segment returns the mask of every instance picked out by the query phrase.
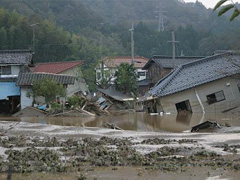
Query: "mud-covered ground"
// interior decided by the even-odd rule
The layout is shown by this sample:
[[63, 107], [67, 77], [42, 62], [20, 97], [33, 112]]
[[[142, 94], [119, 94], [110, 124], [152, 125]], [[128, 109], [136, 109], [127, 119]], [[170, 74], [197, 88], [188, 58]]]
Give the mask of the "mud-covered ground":
[[6, 122], [0, 122], [0, 179], [7, 179], [7, 172], [9, 169], [13, 172], [12, 179], [47, 179], [74, 179], [78, 180], [89, 179], [164, 179], [205, 179], [209, 180], [214, 179], [234, 179], [239, 180], [240, 174], [240, 133], [239, 128], [227, 128], [218, 133], [168, 133], [121, 131], [99, 128], [89, 128], [58, 126], [26, 123]]

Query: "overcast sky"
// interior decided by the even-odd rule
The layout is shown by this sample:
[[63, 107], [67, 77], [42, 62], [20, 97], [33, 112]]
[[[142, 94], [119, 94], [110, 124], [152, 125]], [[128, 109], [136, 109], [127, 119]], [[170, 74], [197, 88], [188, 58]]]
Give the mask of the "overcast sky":
[[[216, 3], [220, 1], [218, 0], [199, 0], [199, 2], [201, 2], [208, 8], [213, 8], [216, 4]], [[185, 2], [196, 2], [196, 0], [185, 0]], [[239, 2], [240, 4], [240, 0], [232, 0], [235, 2]]]

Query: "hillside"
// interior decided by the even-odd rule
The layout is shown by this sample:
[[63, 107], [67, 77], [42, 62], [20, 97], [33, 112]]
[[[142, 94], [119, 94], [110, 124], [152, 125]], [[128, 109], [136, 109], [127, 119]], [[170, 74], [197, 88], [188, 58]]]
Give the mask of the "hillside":
[[[83, 59], [87, 60], [87, 64], [94, 62], [104, 56], [111, 55], [130, 55], [130, 36], [129, 29], [133, 21], [135, 24], [135, 32], [134, 36], [135, 42], [135, 54], [141, 56], [150, 57], [154, 54], [171, 55], [171, 46], [167, 41], [171, 40], [171, 31], [175, 30], [177, 38], [180, 42], [177, 47], [177, 56], [182, 51], [187, 55], [208, 55], [217, 49], [239, 49], [240, 45], [235, 37], [238, 36], [240, 24], [237, 18], [233, 23], [225, 16], [218, 18], [217, 13], [213, 13], [211, 9], [206, 9], [200, 2], [192, 3], [185, 3], [179, 0], [78, 0], [0, 0], [0, 6], [8, 11], [17, 11], [9, 14], [14, 17], [16, 12], [24, 16], [25, 24], [28, 28], [18, 25], [19, 31], [15, 30], [18, 36], [10, 32], [15, 28], [16, 24], [9, 18], [9, 22], [3, 20], [1, 24], [2, 34], [0, 31], [0, 39], [7, 37], [12, 41], [5, 40], [6, 43], [1, 43], [0, 49], [24, 48], [32, 46], [32, 35], [30, 25], [34, 23], [42, 24], [36, 28], [36, 56], [37, 61], [61, 61], [71, 59]], [[158, 18], [156, 18], [160, 8], [164, 13], [164, 18], [165, 32], [157, 32], [158, 24]], [[20, 42], [16, 47], [16, 37], [22, 37], [20, 32], [25, 33], [24, 27], [28, 31], [27, 35], [27, 40], [23, 46]], [[61, 32], [55, 39], [51, 40], [54, 33], [54, 28], [64, 33], [65, 39], [61, 41]], [[46, 31], [53, 25], [58, 27], [52, 28], [52, 33], [45, 33], [44, 39], [42, 39], [44, 31], [42, 27], [46, 26]], [[69, 50], [65, 55], [56, 56], [56, 52], [63, 51], [60, 49]], [[0, 13], [0, 18], [4, 19], [6, 15]]]
[[76, 32], [80, 29], [88, 27], [93, 28], [98, 30], [101, 22], [102, 23], [118, 26], [127, 26], [129, 27], [132, 22], [138, 23], [143, 22], [149, 26], [149, 27], [157, 29], [158, 23], [157, 12], [160, 8], [164, 13], [164, 20], [166, 28], [170, 29], [179, 27], [180, 26], [192, 25], [194, 28], [206, 30], [210, 29], [215, 32], [222, 32], [228, 29], [232, 29], [239, 27], [240, 23], [236, 21], [231, 24], [226, 17], [218, 18], [216, 13], [213, 13], [211, 9], [206, 9], [200, 2], [192, 3], [187, 3], [177, 0], [99, 0], [17, 0], [0, 0], [0, 6], [10, 10], [15, 10], [21, 14], [28, 16], [36, 14], [40, 15], [43, 19], [52, 19], [56, 21], [58, 25], [62, 26], [67, 30]]

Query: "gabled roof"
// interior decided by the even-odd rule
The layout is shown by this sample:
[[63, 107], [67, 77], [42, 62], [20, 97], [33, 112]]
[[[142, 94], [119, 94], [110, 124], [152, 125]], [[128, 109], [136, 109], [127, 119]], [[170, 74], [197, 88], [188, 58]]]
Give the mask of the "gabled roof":
[[[122, 57], [107, 57], [103, 60], [105, 65], [110, 68], [115, 68], [119, 66], [120, 64], [125, 63], [131, 64], [132, 58], [133, 57], [128, 56], [124, 56]], [[140, 68], [145, 67], [143, 66], [147, 63], [148, 59], [144, 57], [139, 56], [135, 56], [137, 57], [134, 57], [134, 67], [136, 68]]]
[[0, 64], [18, 64], [27, 65], [32, 63], [32, 55], [33, 53], [31, 51], [27, 50], [4, 50], [0, 51]]
[[84, 64], [84, 61], [82, 60], [78, 61], [74, 61], [60, 62], [41, 63], [39, 63], [36, 67], [32, 69], [32, 72], [42, 72], [49, 73], [58, 74], [75, 67], [80, 65]]
[[164, 96], [179, 92], [188, 89], [204, 84], [226, 77], [231, 76], [240, 72], [240, 53], [235, 53], [229, 52], [223, 54], [211, 56], [200, 60], [188, 63], [181, 65], [173, 71], [168, 75], [159, 81], [148, 93], [153, 96]]
[[172, 69], [175, 67], [180, 65], [183, 64], [197, 60], [204, 58], [205, 57], [199, 56], [180, 56], [175, 58], [175, 61], [173, 61], [172, 57], [168, 56], [162, 56], [156, 55], [152, 57], [143, 68], [145, 70], [147, 70], [151, 65], [152, 64], [156, 63], [159, 66], [163, 68], [167, 68]]
[[23, 73], [19, 75], [17, 80], [16, 85], [21, 86], [32, 86], [35, 80], [36, 81], [46, 79], [50, 79], [56, 81], [57, 84], [61, 84], [65, 85], [74, 84], [75, 78], [74, 76], [65, 75], [61, 75], [46, 73]]

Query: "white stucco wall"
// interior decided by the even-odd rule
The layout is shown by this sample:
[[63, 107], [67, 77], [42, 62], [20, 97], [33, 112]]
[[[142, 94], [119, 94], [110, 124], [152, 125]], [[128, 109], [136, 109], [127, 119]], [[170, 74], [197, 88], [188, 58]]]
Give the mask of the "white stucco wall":
[[18, 75], [20, 71], [21, 66], [19, 65], [12, 65], [11, 67], [11, 71], [12, 75]]
[[[87, 85], [85, 79], [82, 78], [77, 81], [78, 80], [76, 80], [74, 85], [68, 85], [67, 90], [67, 96], [71, 96], [76, 93], [80, 91], [82, 91], [84, 94], [85, 92], [89, 95], [87, 96], [90, 97], [90, 93]], [[79, 78], [78, 73], [82, 73], [79, 70], [79, 65], [78, 67], [72, 68], [60, 73], [61, 74], [67, 75], [78, 76]]]
[[32, 95], [31, 97], [27, 97], [27, 93], [32, 91], [30, 90], [32, 89], [25, 87], [21, 87], [21, 109], [23, 109], [29, 106], [32, 106], [33, 99]]

